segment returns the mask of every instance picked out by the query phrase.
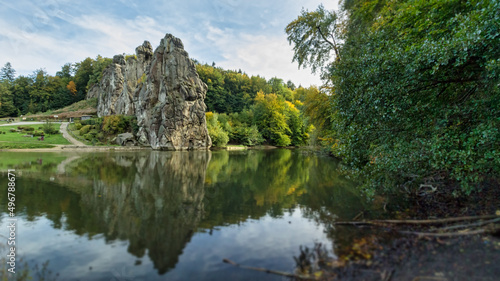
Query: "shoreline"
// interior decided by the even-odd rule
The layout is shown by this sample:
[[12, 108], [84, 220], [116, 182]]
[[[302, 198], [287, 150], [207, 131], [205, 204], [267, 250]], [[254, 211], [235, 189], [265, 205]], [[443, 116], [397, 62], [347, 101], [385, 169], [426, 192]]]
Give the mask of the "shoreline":
[[36, 148], [14, 149], [0, 149], [0, 152], [60, 152], [71, 151], [69, 152], [76, 151], [89, 152], [98, 151], [128, 151], [149, 150], [153, 150], [149, 147], [138, 147], [116, 146], [117, 147], [109, 146], [88, 146], [66, 145], [56, 145], [52, 148]]

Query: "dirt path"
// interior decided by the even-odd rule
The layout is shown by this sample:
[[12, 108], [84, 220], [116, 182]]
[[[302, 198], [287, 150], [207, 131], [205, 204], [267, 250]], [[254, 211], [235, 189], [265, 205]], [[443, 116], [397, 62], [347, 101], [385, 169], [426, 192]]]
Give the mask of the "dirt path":
[[85, 146], [85, 144], [79, 141], [74, 138], [68, 133], [67, 128], [69, 124], [68, 122], [63, 122], [61, 125], [60, 130], [62, 133], [64, 138], [71, 142], [74, 145], [81, 146]]

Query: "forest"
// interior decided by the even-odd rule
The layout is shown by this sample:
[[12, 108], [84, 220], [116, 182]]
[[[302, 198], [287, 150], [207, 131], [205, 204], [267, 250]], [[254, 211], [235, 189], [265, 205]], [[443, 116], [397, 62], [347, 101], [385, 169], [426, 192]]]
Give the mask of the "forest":
[[[194, 62], [200, 77], [208, 86], [205, 102], [207, 106], [207, 124], [214, 146], [222, 147], [229, 143], [234, 144], [250, 145], [266, 144], [280, 146], [301, 146], [309, 144], [312, 135], [315, 141], [321, 134], [321, 124], [316, 124], [312, 117], [316, 112], [314, 108], [318, 97], [327, 96], [315, 87], [304, 88], [300, 86], [296, 87], [292, 81], [285, 82], [281, 79], [274, 77], [268, 80], [259, 76], [249, 76], [241, 71], [226, 70], [216, 66]], [[87, 58], [81, 62], [65, 64], [54, 76], [49, 75], [44, 69], [35, 70], [32, 75], [16, 77], [16, 71], [10, 63], [6, 63], [0, 71], [0, 117], [13, 117], [40, 113], [55, 110], [85, 99], [88, 90], [101, 80], [103, 70], [111, 63], [112, 59], [97, 56], [95, 59]]]
[[61, 108], [79, 101], [85, 99], [88, 89], [94, 84], [98, 83], [102, 76], [102, 72], [112, 61], [112, 59], [97, 56], [95, 59], [89, 58], [77, 63], [67, 63], [53, 76], [49, 74], [43, 69], [36, 70], [30, 75], [21, 75], [16, 78], [16, 72], [14, 68], [10, 63], [6, 63], [0, 70], [0, 118], [5, 117], [13, 117], [24, 115], [39, 113]]
[[334, 155], [342, 159], [346, 170], [362, 179], [367, 193], [407, 190], [414, 194], [421, 186], [455, 186], [451, 192], [468, 194], [498, 180], [500, 172], [500, 45], [500, 1], [419, 0], [343, 0], [339, 11], [329, 11], [320, 6], [314, 11], [303, 10], [299, 16], [285, 28], [289, 42], [294, 48], [294, 60], [320, 74], [327, 88], [328, 104], [326, 111], [328, 150]]

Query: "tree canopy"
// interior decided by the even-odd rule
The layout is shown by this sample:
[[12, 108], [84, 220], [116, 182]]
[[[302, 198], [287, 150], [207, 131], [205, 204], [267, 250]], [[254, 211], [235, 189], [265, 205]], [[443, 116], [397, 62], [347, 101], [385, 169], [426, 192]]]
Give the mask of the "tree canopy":
[[73, 64], [69, 63], [62, 66], [61, 71], [58, 71], [55, 76], [50, 75], [43, 69], [39, 69], [35, 71], [30, 75], [15, 76], [16, 72], [9, 62], [0, 70], [0, 117], [12, 117], [32, 113], [44, 112], [48, 110], [58, 109], [76, 102], [85, 99], [88, 89], [94, 84], [98, 83], [102, 77], [102, 72], [113, 60], [97, 56], [96, 59], [87, 58], [81, 62]]
[[[449, 181], [458, 183], [463, 191], [470, 192], [482, 182], [500, 173], [500, 94], [499, 90], [500, 50], [500, 3], [496, 1], [420, 0], [347, 0], [342, 2], [342, 13], [346, 14], [338, 40], [343, 40], [336, 60], [320, 60], [302, 54], [331, 51], [326, 48], [318, 50], [313, 43], [309, 45], [312, 50], [301, 51], [306, 41], [289, 40], [295, 47], [295, 55], [304, 58], [308, 64], [319, 63], [325, 69], [328, 80], [335, 86], [331, 89], [330, 100], [331, 152], [343, 159], [346, 166], [357, 174], [364, 175], [367, 191], [372, 192], [377, 189], [392, 189], [397, 186], [408, 188], [422, 184]], [[289, 29], [294, 38], [313, 33], [315, 26], [325, 20], [321, 6], [310, 18], [315, 19], [316, 24], [304, 25], [303, 29]], [[300, 17], [289, 25], [296, 26], [298, 22], [307, 22], [303, 11]]]

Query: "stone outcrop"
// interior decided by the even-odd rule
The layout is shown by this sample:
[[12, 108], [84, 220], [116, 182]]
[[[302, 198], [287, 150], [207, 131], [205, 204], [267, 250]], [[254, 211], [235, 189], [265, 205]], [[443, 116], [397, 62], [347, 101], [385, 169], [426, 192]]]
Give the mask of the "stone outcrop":
[[136, 145], [136, 141], [134, 135], [131, 133], [123, 133], [116, 136], [116, 144], [123, 146], [134, 146]]
[[159, 46], [154, 52], [150, 43], [146, 41], [140, 46], [136, 48], [136, 56], [115, 55], [113, 59], [113, 63], [104, 70], [102, 79], [99, 84], [90, 89], [87, 98], [98, 97], [97, 116], [104, 116], [117, 114], [130, 115], [136, 115], [139, 127], [137, 136], [140, 144], [149, 145], [154, 149], [171, 150], [207, 149], [211, 146], [211, 142], [206, 125], [205, 113], [206, 107], [204, 100], [206, 95], [207, 87], [199, 78], [194, 64], [184, 49], [182, 41], [168, 33], [161, 41]]

